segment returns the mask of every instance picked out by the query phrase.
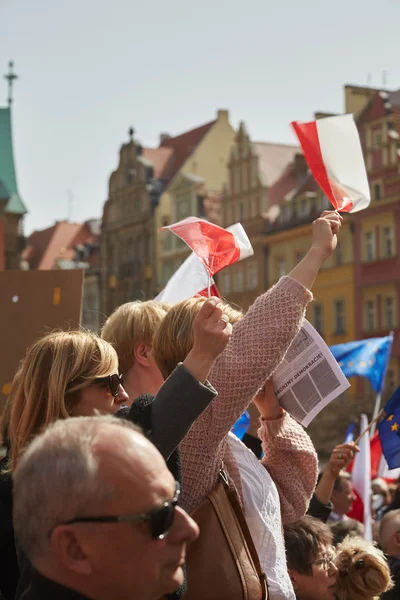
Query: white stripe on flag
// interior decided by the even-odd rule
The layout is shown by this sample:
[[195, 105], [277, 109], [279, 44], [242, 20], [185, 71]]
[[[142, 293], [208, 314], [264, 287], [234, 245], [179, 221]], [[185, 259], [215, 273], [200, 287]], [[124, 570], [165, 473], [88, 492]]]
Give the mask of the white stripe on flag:
[[[352, 483], [354, 488], [357, 492], [364, 506], [364, 538], [367, 540], [372, 540], [372, 528], [371, 505], [371, 470], [370, 447], [370, 442], [369, 435], [365, 434], [361, 439], [359, 443], [360, 452], [356, 454], [352, 474]], [[361, 414], [360, 430], [361, 432], [366, 430], [368, 426], [368, 420], [366, 414]]]

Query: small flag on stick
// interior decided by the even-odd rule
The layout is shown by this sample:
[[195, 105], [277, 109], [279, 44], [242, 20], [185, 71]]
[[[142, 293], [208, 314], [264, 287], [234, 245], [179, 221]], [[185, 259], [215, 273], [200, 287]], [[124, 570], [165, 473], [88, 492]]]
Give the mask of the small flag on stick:
[[347, 114], [338, 116], [325, 118], [306, 123], [292, 122], [292, 126], [297, 136], [301, 146], [307, 163], [315, 179], [336, 210], [343, 212], [356, 212], [366, 208], [370, 203], [370, 191], [358, 132], [352, 115]]

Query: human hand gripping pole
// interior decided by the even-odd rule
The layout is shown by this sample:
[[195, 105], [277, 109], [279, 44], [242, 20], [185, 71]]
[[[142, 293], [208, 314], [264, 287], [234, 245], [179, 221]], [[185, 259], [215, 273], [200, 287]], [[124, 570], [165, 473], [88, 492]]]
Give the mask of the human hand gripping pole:
[[185, 367], [198, 381], [205, 382], [213, 364], [226, 347], [232, 334], [232, 326], [221, 308], [219, 298], [210, 297], [203, 305], [193, 322], [193, 328], [194, 342], [191, 350], [183, 363]]
[[336, 211], [324, 211], [321, 216], [312, 223], [312, 240], [311, 247], [306, 255], [294, 268], [289, 274], [291, 278], [296, 280], [308, 289], [311, 289], [319, 270], [323, 264], [335, 250], [337, 246], [337, 236], [344, 218]]

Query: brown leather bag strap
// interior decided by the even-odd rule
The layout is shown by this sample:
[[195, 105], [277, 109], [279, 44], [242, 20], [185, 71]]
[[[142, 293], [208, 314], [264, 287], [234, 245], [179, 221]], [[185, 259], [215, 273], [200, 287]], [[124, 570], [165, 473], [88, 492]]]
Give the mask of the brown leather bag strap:
[[259, 559], [257, 550], [256, 549], [249, 529], [235, 489], [230, 487], [228, 478], [223, 466], [222, 464], [219, 474], [222, 481], [226, 489], [227, 495], [234, 511], [244, 536], [255, 567], [260, 580], [261, 586], [263, 591], [262, 600], [266, 600], [268, 597], [268, 584], [266, 575], [262, 569]]

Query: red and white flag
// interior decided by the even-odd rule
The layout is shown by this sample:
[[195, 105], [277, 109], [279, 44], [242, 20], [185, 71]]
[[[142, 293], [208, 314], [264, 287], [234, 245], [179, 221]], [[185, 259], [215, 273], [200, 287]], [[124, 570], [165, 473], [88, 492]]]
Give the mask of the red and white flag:
[[239, 223], [234, 225], [235, 231], [231, 228], [225, 229], [200, 218], [194, 217], [189, 217], [179, 222], [160, 229], [168, 229], [182, 239], [193, 251], [203, 263], [211, 278], [223, 268], [247, 257], [252, 255], [254, 252], [247, 236], [243, 228]]
[[342, 212], [356, 212], [366, 208], [370, 203], [370, 192], [358, 130], [351, 114], [348, 114], [320, 119], [306, 123], [292, 122], [292, 126], [298, 138], [308, 165], [316, 181], [330, 201], [335, 209]]
[[[361, 439], [359, 443], [360, 452], [356, 454], [354, 461], [352, 472], [352, 485], [360, 501], [362, 502], [363, 508], [364, 538], [367, 540], [372, 540], [372, 527], [371, 504], [371, 469], [370, 446], [369, 435], [364, 435]], [[365, 431], [368, 426], [368, 420], [366, 414], [361, 414], [360, 431]]]
[[[209, 279], [209, 270], [205, 268], [204, 263], [194, 251], [178, 269], [170, 279], [165, 287], [158, 295], [155, 300], [173, 304], [194, 296], [199, 295], [207, 296]], [[239, 260], [251, 256], [254, 252], [246, 233], [240, 223], [236, 223], [225, 230], [217, 226], [212, 226], [224, 232], [224, 239], [226, 233], [229, 233], [229, 237], [230, 243], [235, 243], [235, 248], [239, 247]], [[216, 296], [220, 296], [213, 278], [211, 276], [210, 285], [210, 295]], [[226, 266], [238, 261], [233, 259], [232, 262], [222, 266], [222, 261], [218, 261], [219, 268], [211, 273], [213, 275]], [[215, 260], [210, 261], [215, 268]], [[237, 253], [230, 253], [233, 255], [237, 256]]]

